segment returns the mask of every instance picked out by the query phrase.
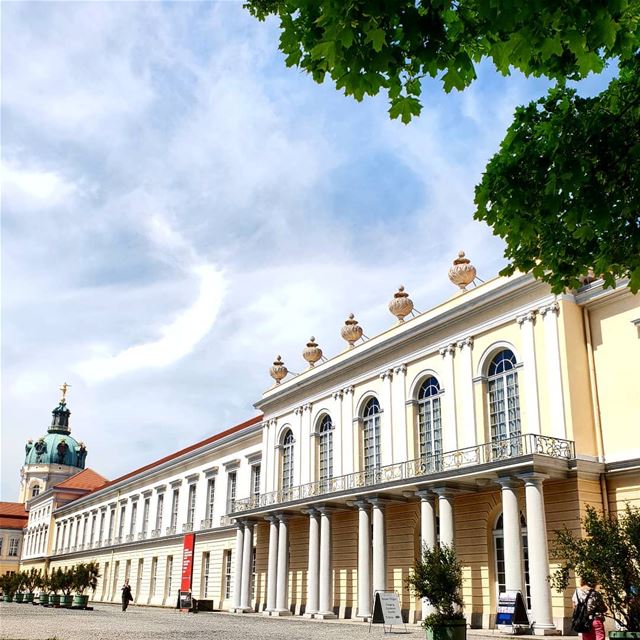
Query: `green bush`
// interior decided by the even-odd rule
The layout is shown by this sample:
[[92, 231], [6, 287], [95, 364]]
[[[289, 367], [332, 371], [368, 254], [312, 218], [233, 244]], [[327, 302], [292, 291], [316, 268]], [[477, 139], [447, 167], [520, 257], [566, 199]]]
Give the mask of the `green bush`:
[[627, 504], [625, 510], [616, 517], [611, 514], [601, 514], [592, 507], [587, 507], [586, 516], [581, 520], [586, 536], [580, 538], [567, 528], [556, 531], [552, 555], [555, 560], [560, 561], [560, 566], [550, 578], [552, 586], [559, 592], [564, 592], [569, 585], [572, 572], [599, 586], [610, 617], [622, 628], [629, 631], [640, 631], [640, 510]]
[[436, 611], [426, 617], [421, 624], [425, 628], [443, 625], [452, 620], [463, 620], [464, 616], [461, 609], [464, 605], [462, 597], [462, 569], [453, 546], [444, 545], [431, 547], [423, 546], [421, 558], [416, 561], [412, 572], [406, 580], [408, 586], [414, 595], [420, 598], [426, 598]]

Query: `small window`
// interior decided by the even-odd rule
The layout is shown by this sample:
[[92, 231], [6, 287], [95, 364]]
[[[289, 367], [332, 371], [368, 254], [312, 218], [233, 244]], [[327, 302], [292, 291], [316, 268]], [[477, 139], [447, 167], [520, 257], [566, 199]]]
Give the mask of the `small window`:
[[39, 484], [35, 484], [32, 488], [31, 497], [35, 497], [39, 495], [40, 491], [40, 487]]
[[187, 521], [188, 524], [194, 524], [196, 505], [196, 487], [195, 483], [189, 486], [188, 502]]
[[206, 599], [209, 595], [210, 583], [210, 552], [204, 552], [202, 562], [202, 597]]
[[214, 513], [215, 489], [215, 478], [209, 478], [207, 485], [207, 495], [206, 518], [206, 526], [211, 528], [212, 524], [212, 520]]
[[230, 599], [232, 594], [233, 588], [233, 580], [232, 565], [233, 555], [232, 550], [228, 549], [224, 551], [224, 560], [223, 564], [225, 573], [224, 576], [224, 599]]
[[260, 494], [261, 468], [261, 464], [254, 464], [251, 468], [252, 477], [251, 480], [251, 487], [250, 492], [252, 497], [258, 497]]
[[227, 513], [233, 513], [235, 506], [236, 497], [237, 489], [237, 471], [228, 472], [227, 479]]

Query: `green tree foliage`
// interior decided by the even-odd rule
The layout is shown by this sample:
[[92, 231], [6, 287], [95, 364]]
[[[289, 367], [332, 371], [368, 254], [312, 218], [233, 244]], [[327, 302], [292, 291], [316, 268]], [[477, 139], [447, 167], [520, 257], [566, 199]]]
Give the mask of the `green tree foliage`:
[[581, 98], [571, 89], [562, 86], [551, 90], [545, 98], [519, 108], [498, 153], [490, 160], [480, 184], [476, 189], [477, 219], [486, 221], [506, 243], [505, 255], [512, 263], [502, 273], [509, 274], [518, 269], [528, 271], [550, 283], [555, 291], [579, 286], [578, 277], [590, 268], [603, 277], [607, 285], [614, 286], [616, 277], [629, 277], [632, 291], [640, 289], [640, 56], [622, 63], [620, 77], [612, 82], [606, 90], [594, 98]]
[[422, 551], [422, 557], [415, 562], [413, 570], [406, 579], [407, 585], [414, 595], [420, 598], [427, 598], [436, 611], [423, 620], [423, 627], [438, 626], [450, 620], [463, 619], [461, 609], [464, 605], [462, 597], [462, 569], [453, 547], [446, 545], [437, 545], [430, 547], [424, 545]]
[[628, 505], [618, 516], [600, 514], [592, 507], [588, 507], [582, 523], [586, 535], [580, 538], [566, 528], [555, 532], [555, 541], [552, 552], [554, 559], [560, 561], [560, 566], [551, 577], [551, 585], [562, 593], [569, 586], [571, 571], [599, 586], [610, 616], [623, 628], [632, 631], [640, 631], [640, 510]]
[[[476, 78], [475, 65], [486, 58], [505, 76], [514, 68], [529, 76], [545, 76], [559, 83], [543, 101], [518, 109], [516, 119], [476, 193], [477, 219], [485, 220], [507, 241], [509, 264], [503, 273], [534, 268], [535, 274], [549, 282], [556, 292], [574, 285], [589, 266], [611, 284], [616, 277], [630, 277], [634, 292], [640, 287], [638, 223], [637, 135], [640, 125], [637, 104], [637, 56], [640, 43], [640, 0], [247, 0], [246, 6], [258, 20], [277, 15], [281, 28], [280, 45], [287, 65], [300, 67], [321, 83], [329, 76], [338, 89], [357, 100], [384, 91], [389, 99], [389, 116], [407, 123], [422, 111], [422, 78], [437, 78], [446, 92], [466, 89]], [[618, 59], [626, 72], [599, 97], [586, 102], [564, 87], [566, 80], [578, 80], [593, 72], [601, 72], [609, 59]], [[533, 160], [533, 176], [525, 175], [524, 167]], [[522, 186], [513, 181], [522, 178]]]

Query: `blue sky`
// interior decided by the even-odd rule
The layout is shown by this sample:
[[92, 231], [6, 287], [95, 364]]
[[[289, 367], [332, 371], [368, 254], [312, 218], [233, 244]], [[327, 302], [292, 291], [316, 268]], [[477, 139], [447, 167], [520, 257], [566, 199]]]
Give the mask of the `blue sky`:
[[[269, 385], [268, 366], [279, 352], [293, 372], [303, 369], [301, 351], [312, 333], [329, 356], [344, 348], [338, 330], [352, 310], [370, 337], [393, 324], [386, 305], [399, 284], [404, 284], [421, 311], [455, 293], [445, 274], [458, 249], [464, 248], [484, 280], [494, 276], [503, 264], [502, 245], [485, 225], [473, 221], [473, 190], [489, 157], [496, 151], [516, 106], [544, 93], [545, 80], [500, 77], [483, 63], [476, 83], [462, 94], [443, 95], [437, 82], [426, 83], [423, 117], [407, 126], [389, 120], [384, 96], [357, 103], [285, 65], [277, 49], [277, 23], [258, 23], [237, 3], [38, 3], [2, 3], [2, 499], [16, 499], [24, 442], [45, 432], [63, 380], [71, 383], [72, 434], [88, 444], [88, 465], [110, 478], [255, 415], [252, 405]], [[585, 85], [590, 92], [602, 82], [589, 80]]]

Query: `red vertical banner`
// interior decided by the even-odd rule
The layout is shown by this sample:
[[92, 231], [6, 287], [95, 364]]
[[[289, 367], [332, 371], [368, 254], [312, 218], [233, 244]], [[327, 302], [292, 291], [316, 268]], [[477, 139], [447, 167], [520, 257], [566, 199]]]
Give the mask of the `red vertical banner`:
[[191, 591], [192, 576], [193, 570], [193, 558], [195, 538], [195, 533], [189, 533], [184, 536], [182, 568], [181, 591]]

